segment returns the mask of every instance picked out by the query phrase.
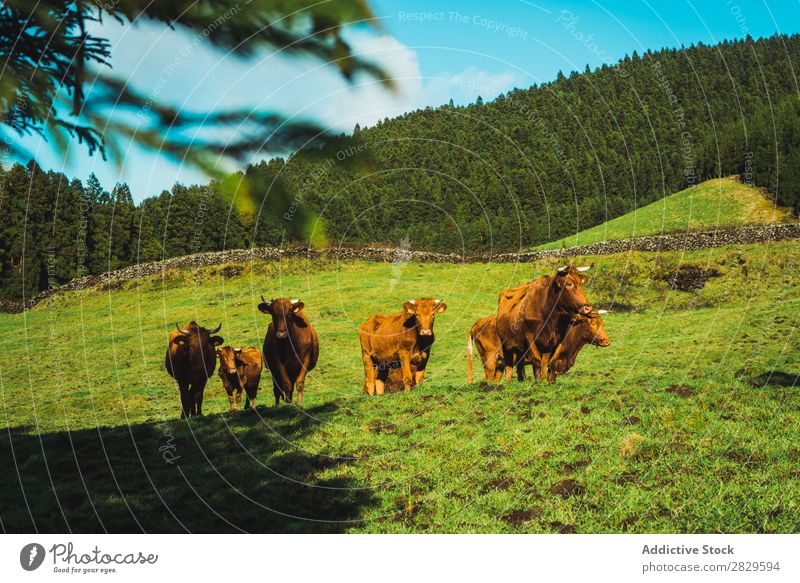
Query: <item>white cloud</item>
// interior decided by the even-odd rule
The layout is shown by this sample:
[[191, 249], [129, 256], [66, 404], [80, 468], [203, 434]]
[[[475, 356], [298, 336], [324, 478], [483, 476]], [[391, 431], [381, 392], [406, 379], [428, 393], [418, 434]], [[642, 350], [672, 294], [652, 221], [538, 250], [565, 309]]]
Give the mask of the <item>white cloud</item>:
[[372, 125], [379, 120], [428, 106], [434, 107], [445, 104], [451, 99], [457, 104], [465, 104], [473, 101], [480, 95], [487, 101], [521, 83], [520, 79], [511, 71], [493, 73], [471, 66], [459, 72], [442, 71], [432, 76], [422, 76], [418, 53], [389, 35], [379, 36], [367, 36], [354, 39], [353, 48], [362, 56], [384, 67], [397, 83], [397, 91], [391, 92], [372, 80], [364, 81], [348, 87], [343, 82], [336, 92], [331, 92], [320, 102], [322, 106], [319, 110], [320, 119], [340, 129], [349, 130], [357, 123], [363, 126]]

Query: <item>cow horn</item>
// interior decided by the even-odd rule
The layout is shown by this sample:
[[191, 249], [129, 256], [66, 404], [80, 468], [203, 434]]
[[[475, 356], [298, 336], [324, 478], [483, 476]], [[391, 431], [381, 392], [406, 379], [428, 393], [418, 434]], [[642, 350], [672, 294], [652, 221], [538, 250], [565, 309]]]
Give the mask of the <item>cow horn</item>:
[[435, 299], [435, 304], [437, 305], [443, 302], [443, 300], [441, 299]]
[[190, 332], [181, 328], [176, 321], [175, 325], [177, 330], [182, 334], [189, 334]]
[[585, 272], [591, 269], [591, 266], [582, 266], [576, 268], [578, 272]]
[[272, 302], [267, 300], [263, 297], [263, 294], [261, 294], [261, 298], [263, 303], [264, 303], [268, 306], [270, 306]]
[[570, 265], [566, 265], [558, 268], [557, 271], [559, 273], [563, 273], [568, 270], [569, 266]]
[[292, 305], [296, 304], [301, 301], [300, 300], [300, 299], [292, 299], [291, 302]]
[[215, 334], [219, 332], [221, 329], [222, 325], [221, 323], [214, 329], [209, 331], [210, 334]]
[[604, 314], [608, 313], [608, 310], [598, 309], [597, 312], [599, 314]]
[[415, 304], [415, 300], [409, 300], [407, 301], [413, 305]]

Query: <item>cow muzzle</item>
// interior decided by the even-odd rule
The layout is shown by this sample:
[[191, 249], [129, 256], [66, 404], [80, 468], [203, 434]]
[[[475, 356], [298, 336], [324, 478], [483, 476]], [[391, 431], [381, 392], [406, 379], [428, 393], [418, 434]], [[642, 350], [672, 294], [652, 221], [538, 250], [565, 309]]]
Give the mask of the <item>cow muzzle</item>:
[[610, 340], [606, 339], [602, 340], [600, 340], [596, 342], [596, 345], [600, 347], [607, 347], [611, 345], [611, 344]]
[[580, 314], [585, 315], [589, 315], [592, 313], [593, 309], [591, 305], [589, 304], [583, 304], [578, 308], [577, 313]]
[[425, 336], [431, 336], [434, 334], [433, 333], [432, 329], [420, 329], [419, 334]]
[[288, 332], [285, 330], [280, 330], [276, 332], [276, 334], [277, 338], [284, 339], [288, 336]]

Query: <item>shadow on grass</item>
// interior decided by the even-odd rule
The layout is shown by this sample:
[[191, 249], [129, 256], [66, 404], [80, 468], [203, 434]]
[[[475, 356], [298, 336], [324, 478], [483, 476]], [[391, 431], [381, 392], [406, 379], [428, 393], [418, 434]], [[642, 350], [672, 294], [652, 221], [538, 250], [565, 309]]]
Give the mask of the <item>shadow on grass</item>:
[[313, 418], [330, 411], [330, 405], [305, 409], [306, 415], [290, 407], [217, 415], [192, 419], [36, 435], [25, 433], [26, 428], [13, 428], [0, 432], [0, 525], [5, 532], [168, 532], [341, 532], [359, 524], [363, 509], [377, 501], [371, 492], [346, 478], [337, 477], [337, 469], [354, 462], [351, 456], [333, 458], [305, 452], [294, 443], [321, 427]]
[[794, 387], [800, 385], [800, 374], [794, 374], [781, 371], [774, 371], [770, 372], [766, 372], [751, 379], [751, 385], [758, 387]]

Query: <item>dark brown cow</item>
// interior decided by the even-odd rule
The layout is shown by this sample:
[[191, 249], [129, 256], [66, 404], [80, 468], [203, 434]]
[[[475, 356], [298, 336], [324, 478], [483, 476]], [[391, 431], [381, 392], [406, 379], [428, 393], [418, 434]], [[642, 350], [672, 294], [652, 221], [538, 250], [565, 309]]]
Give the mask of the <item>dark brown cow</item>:
[[[506, 378], [510, 380], [512, 364], [516, 365], [518, 380], [524, 380], [524, 367], [526, 359], [534, 364], [534, 370], [541, 370], [542, 376], [546, 368], [546, 357], [541, 354], [540, 346], [550, 347], [549, 353], [555, 350], [561, 339], [559, 335], [559, 321], [565, 316], [580, 313], [589, 313], [592, 309], [582, 287], [588, 279], [584, 272], [590, 268], [566, 266], [558, 269], [555, 275], [541, 277], [520, 287], [502, 292], [499, 297], [497, 317], [497, 331], [502, 344], [504, 360], [506, 364]], [[540, 366], [544, 359], [545, 366]]]
[[291, 300], [286, 298], [267, 300], [262, 297], [262, 302], [258, 307], [260, 311], [271, 316], [272, 320], [266, 334], [263, 347], [264, 359], [271, 373], [276, 407], [282, 397], [286, 403], [291, 403], [295, 387], [298, 393], [298, 404], [302, 404], [305, 379], [307, 374], [316, 366], [319, 354], [319, 343], [318, 336], [307, 317], [302, 311], [304, 304], [300, 299]]
[[555, 382], [557, 375], [566, 373], [575, 363], [578, 353], [585, 344], [590, 343], [596, 346], [603, 347], [609, 347], [611, 342], [606, 332], [600, 315], [606, 313], [605, 310], [593, 310], [588, 314], [578, 314], [573, 316], [570, 321], [564, 337], [548, 363], [548, 381]]
[[213, 373], [216, 367], [216, 360], [215, 348], [224, 342], [222, 337], [214, 336], [221, 328], [221, 323], [217, 328], [210, 330], [199, 326], [196, 322], [192, 321], [182, 328], [176, 323], [176, 330], [170, 333], [165, 360], [165, 364], [167, 371], [178, 383], [181, 401], [181, 418], [193, 415], [202, 415], [202, 406], [204, 389], [208, 379]]
[[505, 365], [500, 339], [497, 333], [496, 322], [496, 316], [488, 316], [478, 320], [473, 326], [468, 336], [467, 384], [473, 384], [473, 343], [477, 347], [483, 366], [485, 380], [501, 381]]
[[404, 302], [402, 313], [390, 315], [374, 315], [360, 326], [359, 335], [362, 351], [362, 358], [365, 370], [365, 390], [369, 396], [376, 394], [383, 395], [386, 381], [392, 368], [399, 368], [404, 390], [409, 391], [412, 387], [423, 382], [431, 348], [435, 340], [433, 329], [436, 315], [446, 311], [447, 305], [440, 299], [421, 298]]
[[256, 407], [257, 394], [262, 370], [262, 351], [253, 347], [235, 349], [229, 346], [225, 346], [216, 351], [220, 364], [218, 373], [228, 397], [230, 411], [234, 410], [234, 391], [235, 393], [235, 410], [241, 410], [241, 396], [244, 389], [246, 396], [246, 408], [250, 405]]

